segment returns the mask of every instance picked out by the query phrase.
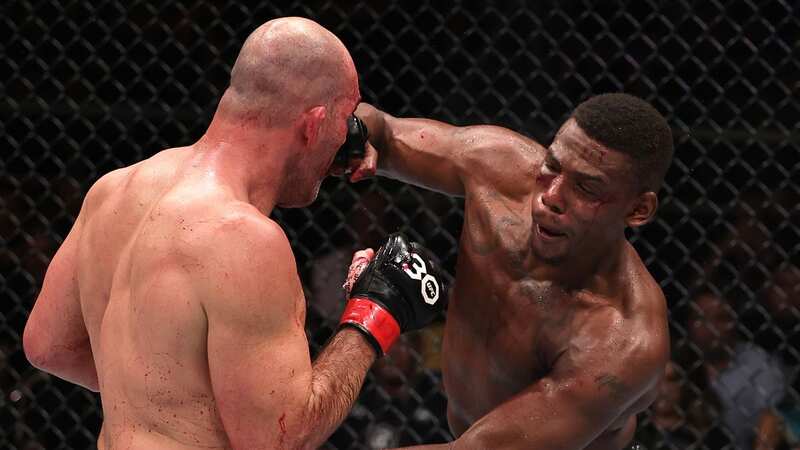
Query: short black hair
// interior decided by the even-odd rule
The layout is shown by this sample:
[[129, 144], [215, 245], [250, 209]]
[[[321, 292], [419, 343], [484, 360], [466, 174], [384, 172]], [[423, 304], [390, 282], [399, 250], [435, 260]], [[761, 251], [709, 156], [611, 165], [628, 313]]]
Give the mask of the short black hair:
[[594, 96], [581, 103], [574, 111], [572, 116], [587, 136], [610, 149], [618, 151], [630, 156], [633, 160], [638, 173], [637, 178], [639, 186], [647, 191], [658, 192], [673, 156], [673, 140], [671, 130], [664, 117], [652, 106], [643, 100], [631, 95], [620, 93], [612, 93]]

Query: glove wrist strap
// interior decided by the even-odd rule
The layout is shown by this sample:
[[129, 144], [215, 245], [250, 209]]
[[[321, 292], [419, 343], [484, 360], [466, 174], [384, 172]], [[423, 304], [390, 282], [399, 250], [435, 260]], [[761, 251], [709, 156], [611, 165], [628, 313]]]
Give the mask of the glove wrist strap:
[[364, 333], [375, 349], [379, 357], [385, 355], [400, 335], [401, 331], [398, 322], [387, 310], [372, 300], [365, 298], [356, 297], [349, 300], [340, 321], [340, 326], [352, 326]]

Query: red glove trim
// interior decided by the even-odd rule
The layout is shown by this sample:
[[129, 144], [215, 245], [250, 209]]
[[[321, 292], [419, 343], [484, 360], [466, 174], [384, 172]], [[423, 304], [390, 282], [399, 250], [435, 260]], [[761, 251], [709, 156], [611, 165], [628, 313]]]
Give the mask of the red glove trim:
[[363, 331], [376, 341], [380, 349], [380, 356], [385, 355], [397, 339], [401, 332], [399, 324], [393, 316], [384, 308], [372, 300], [365, 298], [351, 298], [347, 304], [340, 321], [340, 325], [351, 325]]

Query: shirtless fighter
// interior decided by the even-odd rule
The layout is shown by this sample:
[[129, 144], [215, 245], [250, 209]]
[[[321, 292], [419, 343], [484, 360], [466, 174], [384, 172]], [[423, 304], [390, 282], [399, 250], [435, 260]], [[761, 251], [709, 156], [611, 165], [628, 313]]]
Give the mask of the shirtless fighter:
[[443, 349], [443, 378], [449, 402], [448, 421], [456, 439], [452, 444], [420, 448], [561, 450], [619, 449], [631, 440], [636, 426], [636, 414], [651, 404], [668, 358], [669, 348], [665, 298], [624, 234], [626, 227], [641, 227], [652, 219], [658, 204], [657, 193], [673, 154], [672, 134], [664, 118], [649, 104], [625, 94], [609, 94], [591, 98], [576, 108], [548, 148], [509, 130], [491, 126], [456, 127], [431, 120], [395, 118], [363, 103], [355, 112], [368, 128], [370, 146], [363, 161], [351, 164], [353, 181], [375, 173], [466, 199], [454, 287], [446, 322]]
[[230, 84], [205, 135], [191, 146], [166, 150], [143, 162], [105, 174], [89, 191], [75, 224], [53, 259], [24, 332], [24, 352], [35, 366], [101, 394], [104, 420], [97, 447], [107, 449], [173, 449], [196, 448], [289, 449], [318, 447], [345, 417], [377, 352], [384, 352], [400, 332], [425, 325], [445, 303], [422, 295], [420, 281], [404, 274], [403, 267], [426, 266], [426, 289], [445, 296], [433, 262], [415, 245], [393, 236], [375, 255], [370, 249], [356, 254], [351, 279], [369, 259], [375, 258], [355, 284], [342, 327], [312, 364], [304, 328], [306, 306], [293, 255], [283, 230], [267, 217], [275, 206], [298, 207], [312, 202], [347, 132], [346, 120], [359, 102], [357, 75], [349, 53], [332, 33], [306, 19], [288, 18], [267, 22], [249, 35], [233, 68]]

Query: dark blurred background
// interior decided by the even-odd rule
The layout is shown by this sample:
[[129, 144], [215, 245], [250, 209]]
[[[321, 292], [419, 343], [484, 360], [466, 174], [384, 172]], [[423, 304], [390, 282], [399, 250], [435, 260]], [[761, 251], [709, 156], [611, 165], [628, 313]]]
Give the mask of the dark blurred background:
[[[256, 1], [59, 1], [9, 1], [0, 6], [0, 118], [0, 449], [86, 448], [94, 445], [102, 416], [98, 396], [33, 369], [22, 353], [21, 334], [49, 261], [73, 223], [85, 192], [100, 175], [150, 156], [165, 148], [190, 144], [200, 137], [210, 120], [240, 46], [254, 27], [277, 16], [298, 15], [315, 19], [336, 33], [351, 51], [360, 74], [363, 98], [395, 115], [430, 117], [458, 124], [489, 123], [509, 127], [546, 144], [577, 103], [594, 94], [621, 90], [647, 99], [667, 117], [675, 135], [676, 157], [662, 192], [659, 219], [630, 237], [668, 297], [674, 355], [657, 401], [641, 418], [636, 438], [649, 449], [799, 449], [798, 361], [800, 357], [800, 219], [800, 149], [800, 4], [796, 1], [456, 1]], [[382, 179], [353, 184], [329, 178], [314, 206], [275, 212], [292, 242], [309, 302], [307, 329], [313, 353], [330, 337], [343, 304], [340, 288], [352, 250], [377, 244], [386, 233], [401, 229], [435, 250], [452, 274], [463, 213], [461, 201]], [[439, 373], [441, 326], [411, 335], [372, 370], [355, 408], [326, 448], [361, 449], [449, 440]]]

